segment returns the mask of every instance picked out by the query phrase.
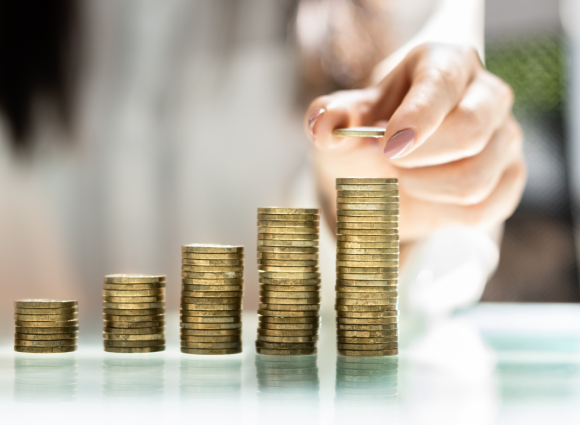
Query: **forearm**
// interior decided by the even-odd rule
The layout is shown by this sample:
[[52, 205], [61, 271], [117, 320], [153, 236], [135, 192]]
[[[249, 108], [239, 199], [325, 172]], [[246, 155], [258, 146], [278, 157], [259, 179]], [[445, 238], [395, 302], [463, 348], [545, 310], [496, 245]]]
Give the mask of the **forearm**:
[[483, 63], [484, 57], [484, 0], [441, 0], [439, 5], [433, 14], [419, 32], [392, 54], [377, 65], [374, 70], [371, 79], [372, 83], [378, 83], [405, 57], [410, 50], [419, 45], [433, 42], [451, 44], [469, 45], [475, 47]]

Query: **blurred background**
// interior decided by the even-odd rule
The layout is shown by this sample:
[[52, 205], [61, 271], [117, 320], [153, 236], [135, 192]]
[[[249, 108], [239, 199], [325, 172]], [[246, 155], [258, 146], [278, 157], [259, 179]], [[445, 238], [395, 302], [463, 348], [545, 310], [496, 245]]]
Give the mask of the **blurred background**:
[[[182, 244], [191, 243], [243, 244], [246, 248], [246, 307], [257, 308], [256, 207], [289, 204], [297, 181], [308, 172], [310, 146], [302, 127], [303, 112], [312, 98], [337, 89], [361, 86], [375, 64], [410, 38], [422, 26], [436, 4], [436, 0], [193, 0], [124, 0], [40, 2], [0, 0], [0, 39], [21, 39], [22, 45], [0, 43], [0, 56], [16, 61], [43, 60], [29, 53], [43, 48], [42, 32], [69, 32], [67, 52], [49, 73], [49, 79], [10, 74], [10, 66], [0, 65], [0, 81], [11, 81], [0, 88], [10, 95], [15, 89], [13, 81], [34, 81], [23, 88], [41, 93], [31, 104], [33, 127], [17, 144], [15, 134], [27, 127], [22, 98], [12, 96], [22, 127], [12, 128], [4, 117], [0, 118], [0, 269], [2, 280], [1, 310], [10, 315], [14, 297], [78, 298], [85, 311], [99, 312], [103, 274], [128, 272], [168, 274], [168, 306], [177, 308]], [[577, 256], [574, 234], [575, 169], [580, 162], [574, 151], [577, 141], [574, 74], [575, 45], [580, 39], [560, 17], [580, 18], [573, 0], [487, 0], [486, 5], [486, 66], [513, 86], [516, 96], [515, 112], [524, 129], [529, 178], [522, 204], [506, 224], [499, 268], [485, 290], [483, 301], [540, 302], [575, 302], [579, 300]], [[54, 27], [42, 27], [43, 18], [51, 13], [53, 3], [69, 13]], [[54, 103], [54, 87], [69, 87], [69, 96]], [[21, 20], [3, 21], [7, 10], [19, 12]], [[57, 78], [59, 67], [67, 67], [66, 79]], [[326, 20], [331, 3], [334, 21]], [[65, 130], [55, 122], [72, 122]]]

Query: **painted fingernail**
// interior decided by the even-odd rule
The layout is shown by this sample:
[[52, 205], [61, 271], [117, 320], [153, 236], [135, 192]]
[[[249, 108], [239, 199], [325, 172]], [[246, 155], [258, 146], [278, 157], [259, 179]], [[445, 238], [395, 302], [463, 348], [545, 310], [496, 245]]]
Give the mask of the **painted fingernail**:
[[384, 154], [387, 158], [392, 159], [398, 158], [406, 152], [413, 144], [415, 140], [416, 136], [415, 132], [411, 129], [406, 129], [398, 132], [390, 138], [386, 145], [384, 150]]
[[313, 113], [310, 117], [308, 121], [308, 128], [312, 137], [314, 138], [315, 137], [314, 132], [314, 126], [319, 117], [326, 112], [325, 109], [321, 108]]

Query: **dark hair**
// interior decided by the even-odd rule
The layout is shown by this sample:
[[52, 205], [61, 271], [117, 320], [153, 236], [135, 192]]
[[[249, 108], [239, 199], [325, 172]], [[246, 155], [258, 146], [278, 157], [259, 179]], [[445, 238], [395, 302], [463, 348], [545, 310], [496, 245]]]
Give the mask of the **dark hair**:
[[0, 108], [12, 133], [11, 143], [16, 150], [23, 151], [30, 148], [33, 123], [33, 106], [39, 96], [51, 103], [63, 125], [69, 126], [72, 106], [72, 79], [74, 75], [73, 33], [79, 29], [76, 23], [78, 11], [78, 3], [74, 0], [0, 0]]

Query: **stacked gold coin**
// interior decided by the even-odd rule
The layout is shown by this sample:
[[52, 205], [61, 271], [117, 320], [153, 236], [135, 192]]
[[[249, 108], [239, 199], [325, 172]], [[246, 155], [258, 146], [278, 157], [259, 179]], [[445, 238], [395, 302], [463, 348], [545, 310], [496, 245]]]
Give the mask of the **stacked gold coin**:
[[66, 300], [32, 299], [15, 301], [15, 351], [29, 353], [62, 353], [76, 351], [78, 335], [78, 301]]
[[244, 246], [191, 244], [182, 247], [182, 281], [181, 304], [181, 352], [189, 354], [218, 355], [242, 353], [242, 306], [244, 262]]
[[379, 178], [340, 178], [336, 180], [337, 196], [337, 295], [335, 308], [337, 313], [338, 352], [347, 356], [385, 356], [398, 354], [397, 321], [399, 240], [398, 229], [399, 201], [397, 179]]
[[154, 275], [108, 275], [104, 278], [103, 301], [104, 325], [103, 334], [105, 351], [117, 353], [145, 353], [163, 351], [165, 347], [165, 296], [166, 276]]
[[308, 355], [316, 353], [316, 343], [318, 339], [320, 299], [320, 276], [318, 264], [319, 226], [320, 209], [265, 208], [258, 208], [258, 262], [260, 286], [259, 323], [256, 345], [258, 353], [269, 355]]

